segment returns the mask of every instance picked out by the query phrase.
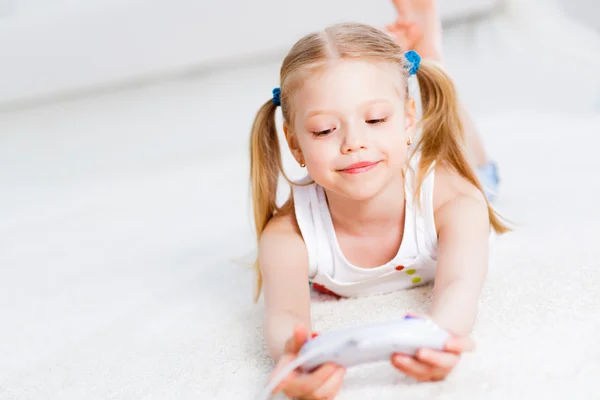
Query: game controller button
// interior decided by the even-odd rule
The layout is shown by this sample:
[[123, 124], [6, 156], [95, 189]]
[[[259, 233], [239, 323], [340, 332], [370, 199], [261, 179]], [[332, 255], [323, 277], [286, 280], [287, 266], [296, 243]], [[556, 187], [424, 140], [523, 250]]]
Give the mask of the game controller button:
[[405, 267], [401, 265], [399, 267], [398, 265], [395, 269], [399, 271], [402, 271]]

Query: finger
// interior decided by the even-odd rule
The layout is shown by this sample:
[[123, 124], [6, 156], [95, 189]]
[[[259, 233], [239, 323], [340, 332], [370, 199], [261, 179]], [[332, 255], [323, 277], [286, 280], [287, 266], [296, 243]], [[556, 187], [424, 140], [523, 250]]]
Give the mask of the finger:
[[300, 374], [293, 380], [289, 382], [284, 391], [288, 397], [300, 397], [310, 395], [316, 391], [321, 386], [334, 374], [337, 368], [333, 363], [326, 363], [310, 374]]
[[475, 342], [469, 337], [452, 337], [445, 343], [444, 350], [455, 353], [459, 353], [463, 352], [472, 351], [475, 349]]
[[342, 387], [346, 370], [344, 367], [337, 367], [337, 370], [333, 373], [329, 379], [314, 392], [313, 396], [317, 399], [333, 399]]
[[297, 353], [305, 342], [306, 342], [308, 334], [307, 330], [303, 324], [297, 324], [294, 329], [292, 336], [286, 343], [284, 347], [284, 353]]
[[298, 377], [299, 373], [295, 371], [293, 371], [285, 377], [281, 381], [277, 386], [272, 392], [272, 395], [275, 395], [282, 391], [285, 391], [288, 386], [289, 386], [290, 382], [293, 382]]
[[289, 354], [285, 354], [280, 357], [280, 358], [276, 364], [274, 369], [269, 379], [271, 379], [279, 373], [284, 367], [286, 365], [294, 359], [294, 356]]
[[294, 339], [297, 346], [297, 352], [307, 340], [308, 338], [308, 330], [303, 324], [299, 324], [295, 327], [294, 334]]
[[456, 366], [461, 356], [453, 353], [433, 350], [431, 349], [423, 348], [418, 351], [416, 356], [419, 361], [432, 367], [437, 367], [447, 369], [451, 369]]
[[297, 347], [295, 343], [295, 335], [293, 332], [292, 335], [285, 343], [284, 348], [284, 354], [293, 353], [293, 349]]
[[[280, 359], [276, 365], [269, 379], [271, 381], [279, 374], [281, 370], [293, 360], [296, 356], [285, 354]], [[293, 371], [288, 375], [284, 377], [273, 391], [273, 394], [275, 394], [282, 390], [289, 380], [294, 378], [297, 372]]]
[[397, 354], [392, 357], [392, 363], [395, 367], [408, 376], [417, 380], [422, 381], [426, 381], [431, 380], [433, 373], [433, 367], [422, 363], [411, 357], [403, 354]]

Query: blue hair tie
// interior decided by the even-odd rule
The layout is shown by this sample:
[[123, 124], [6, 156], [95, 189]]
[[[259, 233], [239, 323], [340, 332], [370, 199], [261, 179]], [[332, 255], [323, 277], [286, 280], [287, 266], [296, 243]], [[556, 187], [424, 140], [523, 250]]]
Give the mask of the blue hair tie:
[[419, 69], [420, 65], [421, 59], [420, 55], [415, 51], [411, 50], [405, 53], [405, 57], [408, 62], [409, 70], [409, 75], [413, 75], [416, 74]]
[[280, 106], [281, 105], [281, 101], [280, 96], [281, 92], [280, 88], [274, 88], [272, 92], [273, 96], [272, 101], [276, 106]]

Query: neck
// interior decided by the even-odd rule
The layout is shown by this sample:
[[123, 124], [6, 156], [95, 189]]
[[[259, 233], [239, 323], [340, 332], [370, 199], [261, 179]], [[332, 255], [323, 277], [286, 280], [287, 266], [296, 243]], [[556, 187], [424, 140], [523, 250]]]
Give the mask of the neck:
[[375, 235], [387, 233], [392, 229], [397, 229], [399, 225], [404, 222], [405, 206], [404, 178], [400, 177], [390, 182], [375, 196], [367, 200], [353, 200], [331, 193], [327, 192], [327, 197], [331, 216], [336, 230], [340, 229], [349, 234], [354, 236], [369, 235]]

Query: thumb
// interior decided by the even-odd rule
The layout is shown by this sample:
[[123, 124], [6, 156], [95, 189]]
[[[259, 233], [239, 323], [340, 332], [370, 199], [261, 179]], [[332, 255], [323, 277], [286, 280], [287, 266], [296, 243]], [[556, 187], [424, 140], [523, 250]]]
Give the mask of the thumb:
[[301, 348], [308, 339], [308, 332], [305, 326], [300, 323], [295, 326], [293, 334], [291, 338], [286, 342], [285, 349], [285, 353], [291, 353], [295, 354], [299, 352]]
[[475, 350], [475, 343], [473, 339], [467, 336], [458, 337], [460, 336], [454, 336], [449, 339], [445, 345], [445, 350], [452, 353], [459, 354], [463, 352], [467, 352]]

